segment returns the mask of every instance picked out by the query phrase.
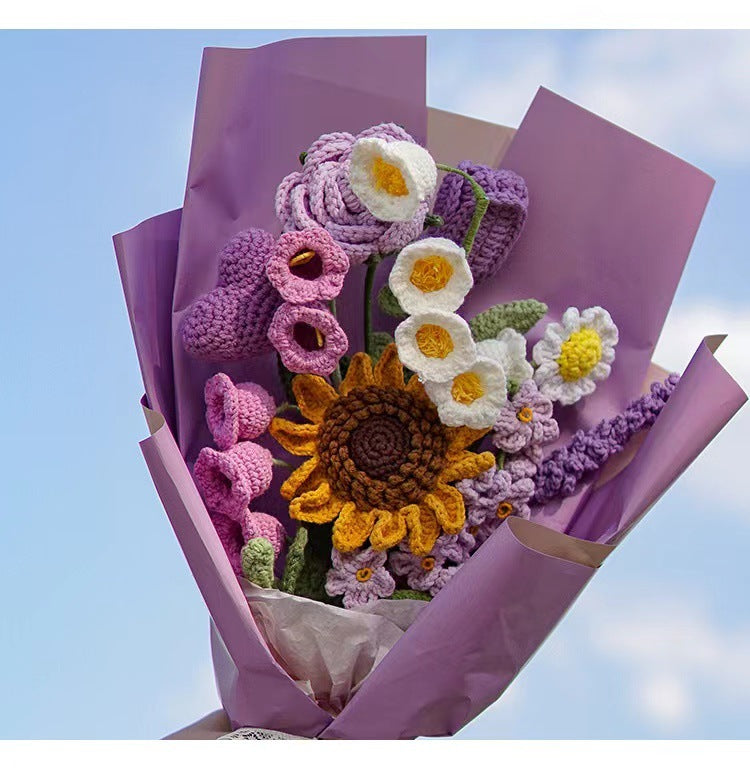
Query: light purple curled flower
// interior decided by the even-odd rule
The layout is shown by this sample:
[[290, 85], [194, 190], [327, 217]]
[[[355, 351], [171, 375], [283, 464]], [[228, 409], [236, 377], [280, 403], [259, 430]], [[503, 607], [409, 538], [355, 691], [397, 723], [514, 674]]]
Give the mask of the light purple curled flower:
[[542, 451], [540, 446], [531, 446], [522, 454], [507, 456], [504, 463], [504, 470], [509, 473], [513, 481], [519, 480], [525, 478], [535, 478], [542, 458]]
[[441, 590], [455, 573], [459, 566], [446, 566], [447, 558], [445, 550], [436, 543], [436, 544], [427, 556], [419, 556], [412, 554], [407, 543], [402, 543], [396, 551], [390, 555], [390, 564], [394, 574], [406, 577], [409, 588], [419, 591], [429, 592], [433, 597]]
[[285, 367], [291, 372], [301, 374], [330, 375], [336, 368], [339, 360], [348, 350], [348, 339], [336, 319], [326, 307], [320, 304], [308, 305], [284, 303], [276, 311], [268, 331], [268, 337], [279, 355]]
[[422, 232], [429, 205], [426, 200], [410, 220], [403, 222], [384, 222], [374, 217], [354, 194], [349, 184], [349, 172], [352, 149], [356, 141], [363, 138], [378, 138], [387, 141], [415, 141], [412, 137], [398, 125], [387, 123], [374, 126], [356, 135], [343, 132], [326, 134], [317, 139], [306, 153], [301, 170], [290, 173], [279, 185], [276, 195], [276, 212], [286, 231], [323, 227], [344, 250], [353, 264], [362, 263], [373, 254], [387, 255], [399, 250], [416, 239]]
[[332, 553], [332, 567], [327, 574], [325, 589], [329, 596], [343, 595], [343, 606], [348, 609], [365, 605], [376, 600], [389, 597], [395, 589], [395, 583], [391, 575], [385, 568], [387, 554], [370, 548], [351, 554], [344, 554], [333, 548]]
[[476, 539], [465, 527], [457, 534], [444, 534], [439, 537], [436, 542], [433, 549], [450, 561], [456, 564], [461, 564], [470, 558], [470, 554], [476, 544]]
[[326, 230], [317, 226], [300, 231], [293, 231], [280, 235], [266, 268], [267, 277], [286, 302], [301, 304], [332, 300], [340, 293], [346, 275], [349, 269], [349, 261], [347, 255]]
[[494, 426], [493, 445], [507, 453], [517, 453], [530, 446], [541, 446], [556, 439], [559, 435], [559, 426], [552, 416], [553, 404], [551, 400], [540, 392], [533, 380], [526, 380], [521, 386], [512, 399], [500, 410], [498, 418]]

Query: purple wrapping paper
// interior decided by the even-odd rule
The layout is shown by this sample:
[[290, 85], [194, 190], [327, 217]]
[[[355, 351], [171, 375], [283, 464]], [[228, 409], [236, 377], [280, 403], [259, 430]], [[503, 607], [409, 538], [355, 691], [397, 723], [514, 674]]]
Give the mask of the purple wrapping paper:
[[[424, 611], [335, 720], [305, 695], [274, 660], [261, 638], [186, 465], [209, 440], [203, 417], [202, 387], [207, 376], [224, 369], [237, 381], [253, 379], [278, 389], [273, 356], [236, 364], [203, 364], [183, 352], [177, 331], [185, 307], [215, 284], [217, 251], [236, 232], [251, 225], [277, 230], [272, 204], [276, 183], [296, 165], [296, 155], [321, 133], [335, 129], [357, 131], [383, 120], [400, 122], [421, 141], [426, 135], [423, 38], [292, 40], [251, 51], [207, 49], [203, 62], [185, 208], [147, 221], [114, 239], [148, 401], [151, 436], [141, 446], [160, 497], [212, 616], [214, 662], [221, 699], [234, 725], [249, 725], [326, 738], [396, 738], [452, 734], [485, 708], [506, 688], [576, 598], [611, 548], [598, 543], [619, 541], [745, 401], [744, 394], [713, 357], [714, 341], [700, 346], [676, 392], [626, 468], [599, 488], [586, 490], [543, 513], [537, 520], [553, 529], [542, 546], [530, 522], [504, 524]], [[552, 319], [569, 306], [604, 305], [620, 327], [621, 341], [613, 375], [585, 405], [565, 418], [562, 437], [619, 410], [638, 393], [713, 183], [704, 173], [545, 90], [540, 90], [502, 162], [527, 178], [532, 202], [525, 232], [501, 274], [472, 293], [463, 312], [467, 317], [497, 302], [530, 295], [548, 302]], [[349, 275], [339, 311], [354, 348], [359, 349], [361, 268]], [[257, 507], [283, 516], [275, 484]], [[456, 137], [454, 161], [473, 156]], [[581, 547], [594, 553], [589, 561], [575, 553]]]

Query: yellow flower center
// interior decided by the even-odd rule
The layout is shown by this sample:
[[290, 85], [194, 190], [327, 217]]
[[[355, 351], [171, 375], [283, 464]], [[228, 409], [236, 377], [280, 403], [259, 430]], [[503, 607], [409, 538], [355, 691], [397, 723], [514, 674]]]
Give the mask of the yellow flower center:
[[502, 520], [510, 516], [513, 510], [512, 504], [506, 501], [499, 504], [496, 514], [498, 518]]
[[424, 570], [429, 572], [433, 570], [435, 566], [435, 559], [431, 556], [427, 556], [422, 559], [421, 566]]
[[444, 328], [438, 325], [432, 324], [425, 324], [419, 328], [415, 336], [417, 347], [426, 357], [433, 358], [444, 359], [453, 351], [454, 347], [453, 341], [449, 332]]
[[356, 578], [358, 582], [367, 582], [372, 576], [372, 569], [368, 567], [360, 568], [356, 573]]
[[373, 182], [376, 189], [381, 190], [392, 196], [403, 196], [408, 195], [408, 189], [402, 173], [397, 166], [385, 161], [381, 157], [377, 157], [373, 160], [372, 167]]
[[570, 336], [562, 345], [560, 357], [556, 360], [560, 368], [560, 375], [565, 382], [574, 382], [588, 375], [601, 359], [602, 355], [602, 343], [599, 334], [592, 328], [584, 327]]
[[532, 421], [533, 417], [533, 411], [531, 408], [524, 406], [518, 411], [517, 416], [518, 420], [524, 423], [528, 423]]
[[441, 290], [448, 284], [453, 274], [453, 266], [443, 257], [434, 255], [418, 259], [414, 264], [410, 278], [411, 283], [422, 292], [429, 293]]
[[454, 379], [452, 384], [451, 393], [454, 400], [459, 404], [469, 405], [484, 395], [484, 389], [480, 377], [474, 372], [469, 371], [458, 375]]

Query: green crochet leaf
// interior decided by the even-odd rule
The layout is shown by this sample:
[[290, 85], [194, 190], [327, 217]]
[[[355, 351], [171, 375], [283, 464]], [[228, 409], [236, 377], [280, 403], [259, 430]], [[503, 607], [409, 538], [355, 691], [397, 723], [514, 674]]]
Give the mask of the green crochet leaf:
[[386, 314], [398, 319], [406, 319], [407, 313], [402, 309], [391, 289], [387, 283], [381, 289], [378, 295], [378, 303], [382, 311]]
[[371, 335], [371, 347], [370, 354], [373, 360], [376, 361], [380, 358], [387, 347], [390, 344], [394, 341], [393, 337], [391, 334], [384, 332], [373, 332]]
[[288, 550], [286, 560], [285, 567], [281, 582], [281, 590], [291, 594], [295, 593], [300, 574], [305, 564], [305, 550], [308, 540], [308, 531], [304, 526], [300, 526]]
[[496, 338], [504, 328], [512, 328], [523, 334], [530, 330], [547, 312], [547, 305], [534, 299], [525, 299], [497, 305], [474, 317], [469, 323], [474, 339], [478, 341]]
[[415, 599], [425, 601], [431, 601], [431, 597], [428, 593], [409, 589], [395, 590], [389, 599]]
[[263, 588], [271, 588], [274, 584], [274, 575], [273, 571], [275, 555], [273, 548], [269, 540], [259, 537], [248, 541], [241, 551], [242, 572], [248, 580]]

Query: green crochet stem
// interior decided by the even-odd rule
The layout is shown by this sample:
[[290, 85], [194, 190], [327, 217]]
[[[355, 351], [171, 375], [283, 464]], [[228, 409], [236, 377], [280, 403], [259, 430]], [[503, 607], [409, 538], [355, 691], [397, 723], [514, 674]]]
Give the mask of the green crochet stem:
[[468, 258], [473, 246], [474, 241], [482, 220], [487, 211], [489, 204], [489, 199], [484, 190], [472, 176], [465, 171], [454, 167], [441, 164], [437, 164], [437, 169], [447, 172], [459, 175], [468, 181], [471, 187], [475, 201], [475, 206], [473, 215], [463, 242], [463, 247]]
[[389, 599], [413, 599], [425, 601], [430, 601], [431, 597], [428, 593], [409, 589], [395, 590]]
[[469, 323], [473, 337], [477, 341], [496, 338], [504, 328], [512, 328], [522, 334], [530, 330], [547, 312], [547, 305], [534, 299], [525, 299], [497, 305], [471, 319]]
[[248, 541], [241, 551], [241, 560], [243, 573], [249, 581], [263, 588], [271, 588], [274, 584], [274, 576], [273, 569], [275, 556], [273, 548], [269, 540], [259, 537]]
[[[336, 367], [330, 378], [334, 388], [338, 389], [342, 380], [342, 375], [340, 362], [338, 362]], [[329, 300], [329, 308], [335, 319], [337, 316], [336, 300]]]
[[498, 450], [496, 457], [497, 470], [503, 470], [506, 458], [506, 452], [502, 450]]
[[299, 577], [305, 562], [305, 550], [308, 540], [308, 530], [301, 525], [288, 549], [285, 567], [281, 582], [281, 590], [291, 594], [295, 593]]
[[369, 354], [371, 353], [372, 331], [372, 293], [375, 275], [378, 265], [383, 258], [378, 254], [374, 253], [367, 259], [366, 264], [367, 268], [364, 287], [364, 329], [365, 351]]

